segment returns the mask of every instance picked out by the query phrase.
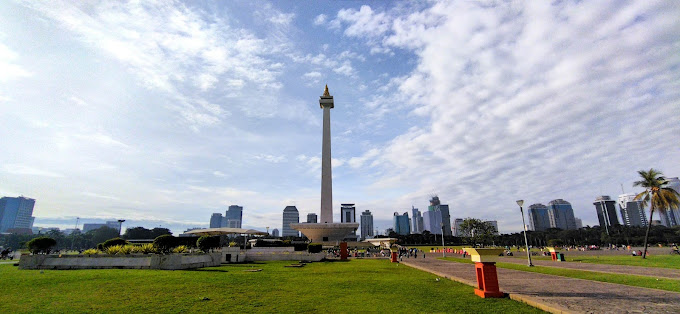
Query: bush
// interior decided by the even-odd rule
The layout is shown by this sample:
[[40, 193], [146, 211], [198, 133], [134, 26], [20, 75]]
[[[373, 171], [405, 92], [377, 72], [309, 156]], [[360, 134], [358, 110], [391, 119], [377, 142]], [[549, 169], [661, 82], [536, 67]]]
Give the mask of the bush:
[[107, 254], [114, 255], [118, 254], [121, 252], [122, 246], [120, 245], [114, 245], [112, 246], [106, 247], [104, 252]]
[[197, 240], [196, 244], [199, 249], [206, 253], [210, 251], [211, 249], [219, 247], [220, 243], [220, 241], [219, 237], [203, 236], [202, 236]]
[[144, 253], [142, 254], [156, 253], [156, 249], [153, 244], [152, 244], [148, 243], [150, 244], [145, 244], [137, 246], [133, 246], [131, 250], [132, 253]]
[[189, 250], [186, 245], [181, 245], [176, 247], [171, 251], [174, 253], [188, 253], [189, 251]]
[[100, 252], [99, 250], [95, 249], [86, 249], [88, 250], [84, 250], [82, 254], [87, 255], [92, 255], [99, 254]]
[[165, 254], [170, 252], [176, 245], [175, 237], [171, 235], [162, 235], [153, 240], [153, 245], [155, 246], [159, 253], [163, 253]]
[[31, 252], [31, 253], [36, 254], [49, 254], [51, 250], [51, 247], [55, 246], [57, 243], [55, 239], [48, 237], [39, 237], [31, 240], [27, 242], [27, 246]]
[[235, 242], [233, 241], [229, 243], [229, 247], [235, 247], [240, 246]]
[[104, 249], [108, 248], [109, 247], [118, 245], [123, 246], [129, 243], [125, 240], [120, 238], [111, 238], [113, 239], [106, 240], [102, 245]]
[[131, 245], [122, 245], [118, 254], [122, 254], [124, 255], [131, 254], [132, 252], [133, 246]]
[[97, 243], [97, 249], [100, 251], [104, 251], [104, 248], [103, 243], [99, 243], [98, 245]]
[[322, 251], [322, 244], [318, 243], [310, 243], [307, 247], [309, 253], [318, 253]]
[[295, 243], [293, 246], [295, 251], [304, 251], [308, 249], [308, 244], [306, 243]]

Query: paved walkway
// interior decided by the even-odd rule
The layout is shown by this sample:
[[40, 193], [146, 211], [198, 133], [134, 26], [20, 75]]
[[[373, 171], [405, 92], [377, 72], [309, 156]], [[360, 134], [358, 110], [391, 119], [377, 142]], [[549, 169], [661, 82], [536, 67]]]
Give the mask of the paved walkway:
[[[602, 264], [571, 262], [557, 262], [542, 260], [532, 260], [533, 265], [561, 268], [581, 270], [619, 274], [634, 275], [647, 276], [657, 278], [664, 278], [680, 280], [680, 269], [674, 269], [650, 267], [618, 265]], [[498, 262], [512, 263], [526, 265], [527, 261], [525, 257], [524, 259], [509, 257], [500, 257]]]
[[[680, 293], [578, 279], [507, 269], [497, 268], [500, 287], [502, 291], [509, 294], [512, 299], [520, 300], [553, 313], [680, 313]], [[470, 285], [476, 286], [474, 265], [440, 260], [433, 258], [405, 259], [401, 262], [409, 266], [430, 272], [434, 274]]]

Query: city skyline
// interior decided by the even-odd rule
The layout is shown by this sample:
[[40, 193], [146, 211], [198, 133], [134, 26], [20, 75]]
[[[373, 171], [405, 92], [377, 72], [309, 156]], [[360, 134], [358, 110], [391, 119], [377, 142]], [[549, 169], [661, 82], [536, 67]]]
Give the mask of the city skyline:
[[327, 83], [340, 104], [333, 117], [334, 220], [340, 221], [340, 203], [355, 202], [358, 211], [371, 210], [376, 228], [389, 227], [392, 213], [426, 207], [428, 197], [436, 192], [449, 207], [450, 217], [473, 217], [498, 221], [504, 232], [517, 232], [523, 227], [515, 199], [534, 204], [553, 199], [567, 199], [584, 225], [597, 225], [592, 200], [599, 195], [615, 195], [642, 192], [632, 186], [639, 170], [654, 168], [673, 178], [680, 175], [678, 142], [680, 134], [678, 41], [680, 8], [668, 2], [600, 3], [501, 3], [493, 7], [469, 2], [391, 3], [324, 2], [304, 7], [293, 1], [203, 4], [174, 2], [150, 4], [120, 3], [7, 3], [0, 7], [0, 115], [0, 137], [6, 139], [0, 148], [0, 196], [35, 198], [35, 225], [72, 227], [79, 216], [101, 221], [124, 217], [128, 222], [148, 222], [147, 227], [172, 225], [174, 232], [208, 224], [207, 217], [235, 203], [245, 207], [242, 225], [261, 228], [280, 224], [281, 209], [293, 203], [303, 215], [319, 212], [320, 114], [313, 100]]

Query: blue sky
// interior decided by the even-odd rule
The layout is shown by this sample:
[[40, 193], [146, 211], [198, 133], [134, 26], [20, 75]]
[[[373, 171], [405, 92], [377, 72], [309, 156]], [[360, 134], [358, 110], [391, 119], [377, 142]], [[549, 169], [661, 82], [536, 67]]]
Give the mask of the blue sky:
[[531, 204], [562, 198], [571, 202], [577, 215], [589, 226], [598, 223], [592, 201], [600, 194], [615, 196], [623, 189], [632, 193], [637, 170], [655, 167], [669, 176], [680, 176], [680, 19], [680, 5], [672, 1], [519, 3], [454, 1], [436, 2], [283, 1], [177, 2], [15, 2], [0, 4], [0, 195], [34, 197], [36, 226], [72, 226], [78, 216], [86, 222], [125, 217], [131, 225], [167, 226], [176, 231], [207, 225], [211, 212], [224, 212], [229, 204], [243, 205], [245, 226], [280, 228], [282, 208], [294, 203], [302, 214], [319, 211], [321, 118], [318, 99], [327, 83], [337, 104], [332, 112], [334, 200], [337, 215], [340, 203], [355, 202], [358, 211], [371, 210], [381, 230], [389, 226], [394, 211], [404, 212], [413, 205], [424, 210], [432, 193], [450, 205], [452, 216], [497, 219], [502, 233], [521, 230], [516, 198]]

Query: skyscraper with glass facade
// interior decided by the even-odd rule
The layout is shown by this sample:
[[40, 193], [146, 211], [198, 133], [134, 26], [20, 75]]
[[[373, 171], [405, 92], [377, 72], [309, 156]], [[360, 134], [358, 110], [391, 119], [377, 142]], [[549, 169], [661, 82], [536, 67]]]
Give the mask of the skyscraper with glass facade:
[[410, 231], [409, 217], [407, 212], [400, 216], [398, 212], [395, 212], [393, 218], [393, 226], [394, 232], [395, 232], [400, 235], [407, 235], [411, 232]]
[[374, 236], [373, 227], [373, 216], [369, 210], [366, 210], [361, 214], [360, 219], [360, 230], [361, 228], [360, 235], [362, 240], [364, 240], [368, 238], [372, 238]]
[[18, 229], [29, 230], [32, 228], [34, 219], [32, 215], [35, 204], [35, 200], [21, 196], [19, 197], [4, 197], [0, 198], [0, 232], [7, 232], [11, 229]]
[[289, 225], [292, 223], [299, 223], [299, 214], [298, 209], [294, 206], [286, 206], [283, 211], [283, 215], [282, 232], [281, 237], [298, 237], [300, 233]]
[[551, 227], [548, 212], [548, 207], [540, 203], [536, 203], [529, 206], [528, 212], [529, 220], [529, 229], [536, 231], [544, 231]]
[[576, 228], [575, 218], [573, 213], [573, 209], [570, 203], [562, 199], [557, 199], [549, 202], [548, 207], [548, 216], [551, 228], [558, 228], [564, 230], [575, 230]]

